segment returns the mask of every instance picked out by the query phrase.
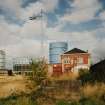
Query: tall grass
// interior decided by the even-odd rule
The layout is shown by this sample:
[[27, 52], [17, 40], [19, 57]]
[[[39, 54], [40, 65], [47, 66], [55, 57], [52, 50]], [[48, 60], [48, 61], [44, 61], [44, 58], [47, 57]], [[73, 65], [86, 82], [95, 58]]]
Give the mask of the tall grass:
[[29, 97], [24, 96], [22, 97], [17, 97], [14, 96], [10, 97], [8, 99], [4, 99], [0, 100], [0, 105], [37, 105], [36, 101], [34, 99], [34, 101]]
[[[60, 86], [58, 90], [57, 88], [57, 91], [55, 95], [54, 96], [53, 94], [53, 99], [46, 98], [45, 96], [46, 94], [43, 95], [42, 93], [37, 90], [37, 93], [35, 90], [35, 93], [30, 93], [30, 95], [25, 95], [18, 97], [14, 95], [11, 96], [5, 99], [1, 99], [0, 101], [0, 105], [105, 105], [105, 84], [103, 83], [98, 83], [92, 84], [86, 81], [91, 79], [90, 78], [90, 77], [88, 78], [89, 73], [85, 72], [87, 73], [81, 72], [80, 79], [85, 83], [81, 88], [79, 92], [77, 90], [77, 92], [79, 96], [79, 98], [77, 99], [78, 96], [77, 95], [76, 98], [71, 98], [75, 96], [75, 94], [71, 93], [74, 91], [61, 90], [61, 88]], [[73, 80], [77, 78], [77, 75], [69, 74], [65, 74], [57, 79], [62, 80]], [[36, 73], [36, 70], [34, 66], [36, 66], [36, 63], [34, 63], [33, 65], [33, 69], [35, 70]], [[47, 90], [44, 92], [47, 93]], [[55, 77], [52, 79], [56, 79]], [[67, 93], [69, 92], [70, 94]], [[52, 94], [50, 94], [51, 95], [52, 97]], [[38, 96], [37, 98], [35, 97]], [[34, 76], [36, 76], [35, 74]], [[53, 92], [52, 90], [51, 92]], [[39, 71], [39, 68], [38, 69]], [[48, 94], [47, 95], [48, 97]], [[72, 100], [73, 99], [75, 100]]]
[[91, 84], [87, 84], [83, 87], [82, 88], [83, 95], [88, 98], [95, 99], [97, 99], [105, 101], [105, 84], [103, 83], [97, 83], [93, 85]]
[[[34, 96], [35, 94], [26, 95], [18, 97], [13, 95], [10, 97], [5, 99], [1, 99], [0, 101], [0, 105], [105, 105], [105, 84], [99, 83], [97, 83], [93, 85], [91, 84], [86, 84], [85, 86], [81, 87], [80, 98], [79, 100], [68, 100], [68, 101], [66, 100], [67, 96], [65, 95], [66, 96], [62, 99], [56, 100], [54, 101], [48, 98], [46, 100], [44, 96], [40, 96], [40, 94], [37, 100]], [[65, 91], [62, 92], [65, 94]]]

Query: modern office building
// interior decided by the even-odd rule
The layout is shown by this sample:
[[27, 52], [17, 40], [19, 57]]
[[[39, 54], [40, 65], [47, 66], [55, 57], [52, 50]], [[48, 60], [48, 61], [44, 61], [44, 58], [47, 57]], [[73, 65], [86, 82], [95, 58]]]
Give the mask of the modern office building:
[[65, 42], [52, 42], [51, 44], [50, 42], [49, 49], [49, 62], [50, 64], [54, 64], [61, 63], [61, 60], [60, 55], [67, 51], [68, 49], [68, 44]]

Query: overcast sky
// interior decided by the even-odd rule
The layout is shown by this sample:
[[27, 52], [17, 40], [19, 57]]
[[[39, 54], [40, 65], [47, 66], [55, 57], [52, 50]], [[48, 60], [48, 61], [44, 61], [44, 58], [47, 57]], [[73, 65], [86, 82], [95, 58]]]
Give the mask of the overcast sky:
[[44, 51], [46, 56], [48, 55], [48, 43], [52, 41], [67, 41], [69, 44], [69, 49], [76, 47], [84, 50], [88, 50], [92, 55], [92, 60], [95, 62], [105, 57], [105, 0], [0, 0], [0, 49], [1, 49], [5, 50], [7, 55], [10, 57], [31, 56], [38, 57], [40, 54], [40, 49], [41, 29], [41, 24], [40, 19], [35, 20], [33, 21], [29, 20], [29, 17], [35, 15], [39, 14], [42, 8], [44, 10], [43, 27], [44, 32], [43, 37], [44, 41], [45, 41], [44, 45], [45, 49]]

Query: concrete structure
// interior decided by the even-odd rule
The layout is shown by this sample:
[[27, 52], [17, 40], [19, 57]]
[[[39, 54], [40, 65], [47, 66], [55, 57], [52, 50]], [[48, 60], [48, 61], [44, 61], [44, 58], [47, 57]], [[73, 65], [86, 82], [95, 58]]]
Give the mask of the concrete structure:
[[1, 50], [0, 51], [0, 70], [4, 70], [5, 68], [5, 51]]
[[89, 69], [90, 67], [90, 54], [89, 53], [76, 48], [75, 48], [67, 52], [65, 52], [65, 53], [61, 55], [62, 68], [62, 72], [76, 72], [77, 73], [79, 69]]
[[30, 62], [31, 62], [30, 58], [26, 57], [19, 57], [21, 58], [17, 58], [13, 59], [13, 71], [15, 74], [19, 74], [28, 75], [26, 74], [31, 73], [31, 67]]
[[30, 64], [15, 64], [13, 68], [15, 72], [16, 71], [30, 71], [31, 69], [31, 68]]
[[60, 55], [67, 51], [68, 47], [68, 44], [65, 42], [52, 42], [54, 43], [50, 43], [49, 48], [49, 63], [52, 64], [56, 64], [61, 63], [61, 60]]

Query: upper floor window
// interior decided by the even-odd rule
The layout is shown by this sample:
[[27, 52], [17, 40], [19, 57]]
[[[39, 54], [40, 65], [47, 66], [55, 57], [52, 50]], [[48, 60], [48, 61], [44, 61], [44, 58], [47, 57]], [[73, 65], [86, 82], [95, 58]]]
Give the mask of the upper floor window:
[[65, 58], [63, 62], [66, 64], [70, 64], [70, 59], [69, 58]]
[[81, 57], [79, 58], [78, 59], [78, 64], [83, 64], [83, 58]]

